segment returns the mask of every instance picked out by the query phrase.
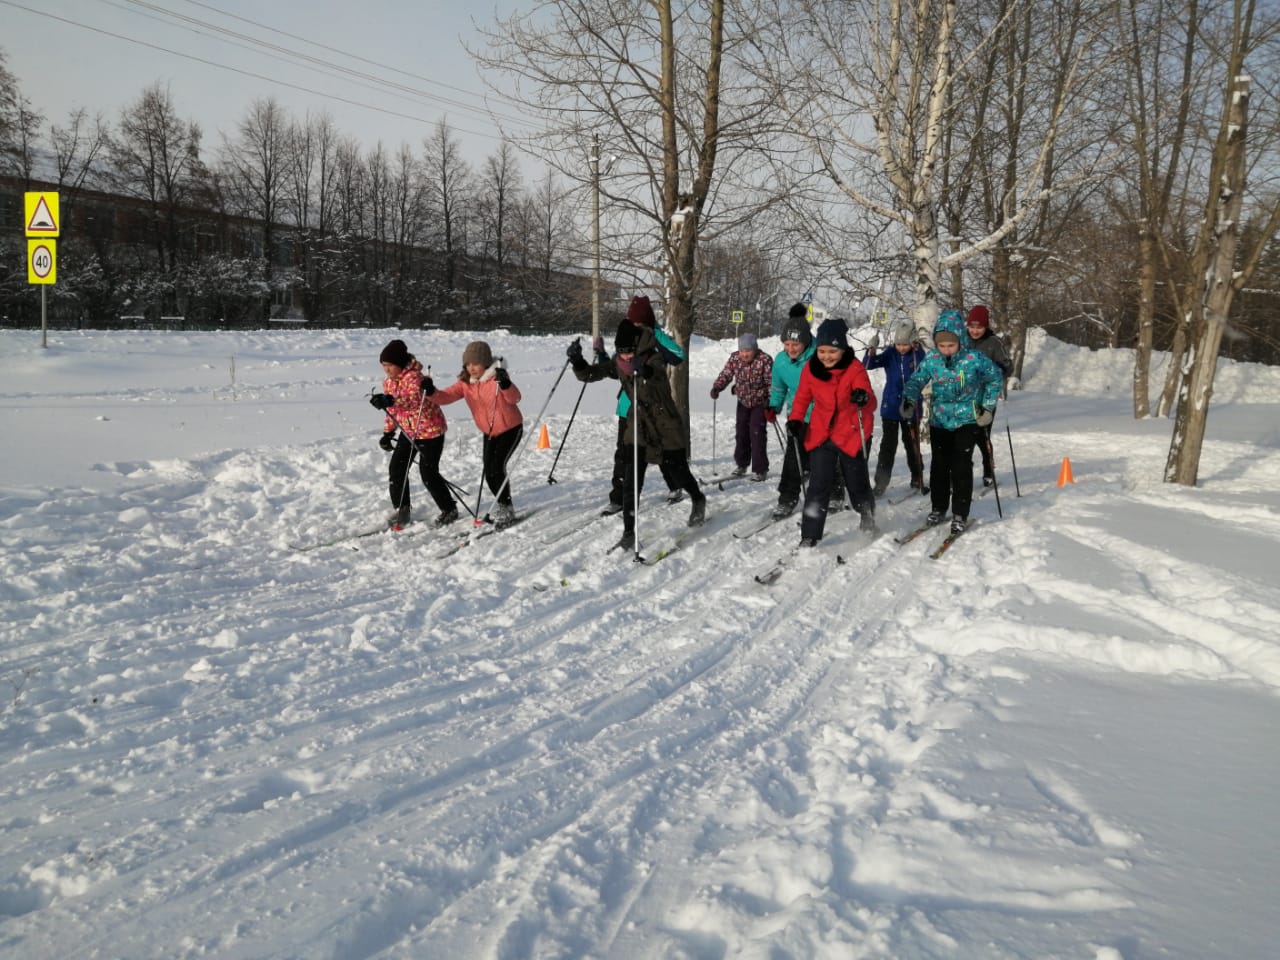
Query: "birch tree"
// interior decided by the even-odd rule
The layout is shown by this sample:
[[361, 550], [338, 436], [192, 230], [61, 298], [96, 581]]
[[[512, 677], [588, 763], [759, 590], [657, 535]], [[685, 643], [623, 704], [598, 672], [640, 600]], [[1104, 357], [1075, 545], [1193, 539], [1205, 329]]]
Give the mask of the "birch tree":
[[[1024, 0], [995, 4], [993, 16], [980, 17], [987, 5], [962, 5], [955, 0], [885, 0], [881, 3], [846, 4], [824, 0], [798, 0], [781, 12], [775, 27], [776, 47], [762, 62], [776, 65], [771, 78], [789, 133], [804, 146], [795, 172], [806, 181], [816, 172], [834, 187], [836, 205], [851, 206], [884, 225], [882, 245], [901, 253], [910, 263], [906, 290], [890, 295], [924, 334], [931, 333], [950, 273], [958, 266], [988, 257], [1041, 214], [1054, 193], [1091, 175], [1089, 169], [1074, 169], [1069, 178], [1056, 171], [1055, 157], [1063, 127], [1086, 107], [1086, 95], [1098, 74], [1090, 61], [1103, 33], [1092, 4], [1068, 2], [1064, 16], [1047, 16], [1046, 3], [1034, 3], [1037, 43], [1014, 47], [1007, 65], [999, 60], [1001, 36], [1010, 44], [1032, 11]], [[989, 78], [970, 85], [975, 93], [1000, 96], [1007, 132], [1019, 125], [998, 163], [972, 168], [992, 178], [993, 222], [962, 221], [965, 233], [947, 229], [948, 192], [965, 183], [948, 164], [964, 138], [952, 136], [959, 116], [975, 109], [973, 95], [959, 89], [958, 82], [984, 56], [997, 58], [991, 77], [1006, 76], [1012, 87], [992, 92]], [[845, 281], [869, 295], [878, 292], [864, 278], [845, 274]], [[1040, 70], [1020, 72], [1022, 58], [1040, 58]], [[957, 50], [958, 26], [963, 15], [967, 45]], [[1051, 74], [1043, 66], [1050, 57], [1057, 61]]]
[[[1280, 23], [1273, 16], [1259, 20], [1257, 0], [1231, 0], [1225, 61], [1227, 81], [1222, 99], [1221, 119], [1214, 142], [1205, 210], [1192, 261], [1193, 275], [1201, 277], [1199, 294], [1189, 315], [1188, 343], [1164, 480], [1195, 486], [1222, 339], [1234, 297], [1254, 275], [1268, 241], [1280, 226], [1280, 192], [1274, 179], [1274, 148], [1279, 130], [1273, 97], [1270, 121], [1255, 137], [1250, 126], [1251, 79], [1245, 70], [1253, 57], [1273, 82]], [[1249, 189], [1250, 148], [1257, 154], [1268, 154], [1268, 162], [1258, 167], [1272, 176], [1261, 192]], [[1257, 239], [1249, 249], [1240, 247], [1246, 200], [1259, 227], [1250, 233]]]

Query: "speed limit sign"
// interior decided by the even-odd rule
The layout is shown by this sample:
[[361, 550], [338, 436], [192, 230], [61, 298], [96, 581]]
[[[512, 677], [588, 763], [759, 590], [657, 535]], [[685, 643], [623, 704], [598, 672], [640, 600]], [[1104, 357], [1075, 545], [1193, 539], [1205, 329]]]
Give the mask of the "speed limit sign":
[[28, 284], [56, 284], [56, 241], [49, 239], [29, 239], [28, 244]]

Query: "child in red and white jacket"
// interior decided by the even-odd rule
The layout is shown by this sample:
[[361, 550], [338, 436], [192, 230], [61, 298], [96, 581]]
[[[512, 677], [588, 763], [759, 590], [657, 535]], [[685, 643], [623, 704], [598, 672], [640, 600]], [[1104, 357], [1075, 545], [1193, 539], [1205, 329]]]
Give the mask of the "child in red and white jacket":
[[772, 357], [759, 350], [756, 335], [744, 332], [738, 339], [738, 349], [730, 357], [711, 387], [710, 395], [715, 400], [732, 379], [736, 381], [733, 391], [737, 398], [737, 409], [734, 456], [736, 467], [733, 476], [743, 476], [750, 465], [753, 481], [765, 481], [769, 467], [766, 427], [766, 418], [772, 381]]
[[485, 341], [475, 341], [466, 346], [463, 355], [463, 370], [454, 384], [437, 390], [429, 377], [424, 383], [423, 392], [440, 406], [465, 398], [476, 425], [483, 434], [482, 460], [484, 481], [497, 499], [493, 520], [495, 528], [502, 529], [516, 520], [507, 472], [507, 464], [519, 443], [523, 433], [523, 419], [518, 404], [522, 398], [519, 389], [513, 384], [500, 357], [496, 362], [489, 346]]
[[839, 473], [843, 474], [850, 501], [861, 517], [860, 529], [873, 535], [877, 532], [874, 516], [874, 499], [869, 478], [866, 452], [871, 442], [877, 404], [866, 369], [849, 347], [845, 320], [832, 317], [822, 322], [814, 339], [815, 353], [803, 370], [787, 423], [788, 430], [802, 440], [809, 453], [810, 475], [801, 524], [801, 547], [814, 547], [823, 536], [829, 495]]
[[[422, 365], [409, 351], [402, 340], [394, 339], [381, 351], [380, 360], [384, 373], [383, 392], [370, 397], [371, 405], [385, 412], [384, 431], [379, 444], [382, 449], [392, 452], [389, 468], [389, 493], [394, 510], [388, 518], [388, 525], [398, 529], [409, 522], [411, 511], [411, 496], [407, 480], [412, 458], [417, 454], [421, 479], [440, 511], [435, 523], [441, 525], [457, 521], [459, 514], [449, 484], [438, 470], [447, 431], [445, 415], [438, 405], [424, 396]], [[393, 442], [398, 428], [401, 434]]]

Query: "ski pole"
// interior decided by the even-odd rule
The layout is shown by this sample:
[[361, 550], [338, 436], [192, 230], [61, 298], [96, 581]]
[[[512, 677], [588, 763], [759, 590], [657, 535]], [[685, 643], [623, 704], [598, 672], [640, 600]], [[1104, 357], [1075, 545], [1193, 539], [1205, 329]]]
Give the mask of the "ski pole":
[[779, 443], [782, 449], [782, 455], [785, 461], [787, 444], [781, 429], [778, 426], [775, 418], [773, 425], [775, 436]]
[[906, 423], [907, 439], [911, 446], [911, 450], [914, 454], [915, 463], [919, 469], [922, 493], [927, 487], [924, 471], [923, 458], [918, 419], [913, 419]]
[[639, 371], [635, 364], [633, 355], [631, 412], [633, 419], [633, 518], [635, 535], [633, 550], [633, 562], [642, 562], [643, 558], [640, 553], [640, 545], [638, 521], [639, 517], [640, 473], [639, 448], [640, 424], [640, 409], [638, 393], [639, 379]]
[[998, 515], [1002, 519], [1003, 515], [999, 492], [999, 487], [994, 464], [993, 450], [991, 441], [984, 428], [978, 427], [981, 432], [983, 446], [986, 453], [991, 457], [992, 465], [992, 486], [996, 499]]
[[570, 419], [564, 430], [561, 442], [559, 446], [547, 479], [548, 484], [554, 484], [558, 482], [554, 477], [554, 473], [555, 469], [564, 447], [569, 432], [575, 419], [582, 399], [584, 395], [587, 384], [584, 380], [579, 395], [572, 411]]
[[[502, 484], [494, 497], [500, 497], [510, 483], [510, 470], [518, 463], [535, 431], [531, 430], [524, 438], [519, 447], [504, 463], [504, 470], [506, 475]], [[536, 416], [534, 422], [535, 427], [539, 424], [565, 372], [569, 366], [570, 362], [567, 358]], [[495, 415], [498, 395], [495, 391], [494, 404]]]
[[466, 501], [470, 494], [462, 488], [454, 484], [446, 479], [446, 484], [455, 495], [462, 508], [468, 512], [474, 519], [475, 515]]
[[[871, 492], [871, 485], [869, 473], [869, 458], [867, 449], [866, 434], [864, 430], [861, 415], [863, 408], [854, 404], [854, 411], [860, 439], [860, 452], [862, 456], [865, 484], [865, 489]], [[870, 501], [871, 508], [874, 515], [874, 493]], [[863, 510], [859, 509], [860, 515]]]
[[[716, 433], [718, 397], [713, 397], [713, 433], [712, 456], [712, 463], [715, 464], [716, 460]], [[713, 475], [715, 475], [715, 469], [713, 465]]]
[[1006, 420], [1006, 431], [1011, 460], [1011, 466], [1015, 483], [1015, 488], [1016, 496], [1020, 498], [1020, 489], [1016, 467], [1010, 429]]

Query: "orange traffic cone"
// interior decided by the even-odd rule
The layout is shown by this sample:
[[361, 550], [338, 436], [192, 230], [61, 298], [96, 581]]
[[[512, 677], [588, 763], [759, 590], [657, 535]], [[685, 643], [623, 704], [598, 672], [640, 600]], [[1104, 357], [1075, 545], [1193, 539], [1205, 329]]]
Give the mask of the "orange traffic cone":
[[1074, 483], [1074, 480], [1070, 463], [1069, 458], [1064, 457], [1060, 469], [1057, 485], [1059, 487]]
[[537, 449], [549, 449], [551, 445], [550, 443], [548, 430], [546, 424], [542, 424], [537, 444]]

